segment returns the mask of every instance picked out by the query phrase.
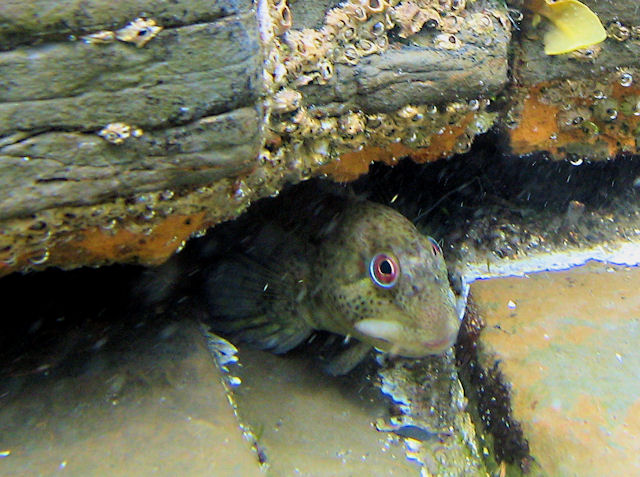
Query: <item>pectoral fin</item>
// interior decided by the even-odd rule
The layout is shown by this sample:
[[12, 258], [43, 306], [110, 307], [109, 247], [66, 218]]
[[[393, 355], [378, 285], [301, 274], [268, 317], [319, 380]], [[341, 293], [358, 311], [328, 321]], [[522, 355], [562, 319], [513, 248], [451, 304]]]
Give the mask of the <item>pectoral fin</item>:
[[348, 348], [332, 358], [323, 368], [326, 373], [333, 376], [345, 375], [351, 371], [366, 358], [372, 347], [364, 342], [356, 342]]

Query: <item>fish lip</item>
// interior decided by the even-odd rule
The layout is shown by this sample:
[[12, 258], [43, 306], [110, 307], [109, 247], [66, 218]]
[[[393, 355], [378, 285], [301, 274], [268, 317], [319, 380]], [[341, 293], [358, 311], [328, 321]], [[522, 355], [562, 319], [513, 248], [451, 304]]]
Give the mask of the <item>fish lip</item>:
[[435, 350], [439, 350], [444, 351], [450, 348], [455, 342], [455, 338], [452, 340], [450, 336], [440, 340], [428, 341], [424, 344], [427, 348]]
[[453, 335], [455, 336], [450, 336], [437, 340], [426, 342], [424, 344], [426, 348], [433, 350], [437, 350], [437, 352], [442, 352], [448, 349], [455, 343], [457, 335]]
[[440, 355], [449, 349], [455, 342], [458, 334], [455, 335], [431, 341], [421, 342], [419, 346], [419, 351], [417, 348], [409, 349], [403, 348], [399, 346], [391, 348], [390, 353], [394, 355], [411, 358], [422, 358], [428, 356]]
[[416, 340], [409, 343], [404, 342], [402, 338], [402, 326], [398, 321], [390, 320], [366, 319], [355, 324], [355, 329], [367, 338], [376, 340], [380, 343], [380, 347], [390, 352], [401, 356], [418, 358], [430, 355], [437, 355], [442, 353], [449, 349], [455, 342], [458, 334], [458, 330], [443, 337], [429, 341]]

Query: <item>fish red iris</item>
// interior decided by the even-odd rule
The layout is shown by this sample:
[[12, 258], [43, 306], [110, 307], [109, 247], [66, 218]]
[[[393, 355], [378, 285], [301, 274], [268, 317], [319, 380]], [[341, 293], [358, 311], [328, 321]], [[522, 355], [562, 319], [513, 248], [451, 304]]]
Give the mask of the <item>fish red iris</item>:
[[372, 281], [377, 285], [383, 288], [390, 288], [395, 285], [399, 276], [399, 266], [395, 258], [389, 255], [381, 253], [374, 256], [370, 261], [369, 270]]

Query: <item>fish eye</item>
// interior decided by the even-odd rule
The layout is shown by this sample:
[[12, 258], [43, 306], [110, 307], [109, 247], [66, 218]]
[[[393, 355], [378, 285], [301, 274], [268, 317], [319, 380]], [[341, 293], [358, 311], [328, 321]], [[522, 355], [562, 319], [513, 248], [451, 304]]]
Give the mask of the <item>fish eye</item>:
[[429, 240], [431, 244], [432, 250], [433, 255], [435, 256], [442, 255], [442, 251], [438, 243], [432, 237], [428, 237]]
[[396, 284], [400, 271], [398, 263], [392, 256], [382, 253], [376, 255], [371, 259], [369, 267], [370, 277], [375, 284], [383, 288], [391, 288]]

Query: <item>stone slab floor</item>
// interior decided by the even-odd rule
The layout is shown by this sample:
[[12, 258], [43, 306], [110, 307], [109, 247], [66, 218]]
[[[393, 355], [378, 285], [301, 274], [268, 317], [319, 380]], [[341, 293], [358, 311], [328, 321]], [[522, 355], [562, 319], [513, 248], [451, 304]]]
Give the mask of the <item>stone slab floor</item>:
[[514, 417], [521, 423], [533, 457], [545, 475], [571, 477], [640, 475], [640, 325], [640, 269], [593, 262], [568, 271], [535, 273], [523, 278], [507, 278], [478, 281], [472, 284], [471, 292], [487, 325], [481, 336], [480, 361], [487, 369], [497, 362], [511, 388]]

